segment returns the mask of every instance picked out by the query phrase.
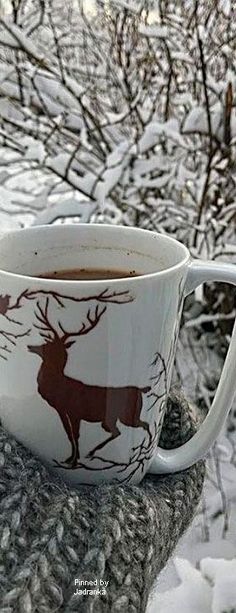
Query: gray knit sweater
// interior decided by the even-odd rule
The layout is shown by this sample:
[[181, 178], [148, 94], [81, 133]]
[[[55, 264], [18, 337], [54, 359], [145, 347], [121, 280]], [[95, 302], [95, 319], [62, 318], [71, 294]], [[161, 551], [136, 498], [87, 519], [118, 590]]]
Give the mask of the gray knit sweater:
[[[166, 563], [180, 537], [190, 524], [200, 498], [204, 477], [204, 461], [200, 462], [189, 469], [174, 475], [160, 476], [147, 476], [139, 486], [119, 485], [82, 486], [76, 490], [55, 479], [36, 457], [17, 442], [4, 429], [0, 430], [0, 613], [51, 613], [57, 611], [87, 613], [91, 612], [98, 613], [143, 613], [155, 578]], [[191, 437], [196, 423], [194, 410], [177, 391], [170, 393], [167, 412], [160, 443], [165, 448], [174, 448]]]

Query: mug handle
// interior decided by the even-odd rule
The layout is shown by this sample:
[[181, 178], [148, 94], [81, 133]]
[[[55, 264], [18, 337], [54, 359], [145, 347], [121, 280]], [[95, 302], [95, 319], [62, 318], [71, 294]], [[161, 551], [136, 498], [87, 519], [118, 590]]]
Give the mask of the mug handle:
[[[236, 321], [235, 319], [230, 345], [226, 357], [218, 386], [210, 409], [204, 421], [192, 438], [180, 447], [175, 449], [167, 450], [158, 447], [156, 456], [153, 461], [148, 472], [156, 474], [174, 473], [186, 469], [205, 456], [209, 449], [215, 441], [231, 408], [236, 390]], [[236, 286], [236, 266], [232, 264], [217, 263], [209, 261], [197, 260], [192, 260], [189, 265], [184, 292], [185, 297], [205, 281], [214, 281], [227, 282]]]

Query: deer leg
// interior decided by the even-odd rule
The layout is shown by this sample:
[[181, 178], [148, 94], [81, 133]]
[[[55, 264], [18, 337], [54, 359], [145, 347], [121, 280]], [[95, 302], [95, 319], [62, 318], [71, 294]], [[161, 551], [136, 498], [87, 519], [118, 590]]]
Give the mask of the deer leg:
[[78, 442], [73, 439], [70, 441], [72, 446], [72, 454], [61, 463], [70, 464], [75, 464], [75, 460], [77, 462], [78, 457], [79, 459]]
[[61, 463], [70, 464], [74, 467], [77, 463], [77, 461], [79, 458], [79, 452], [78, 441], [79, 431], [80, 421], [76, 428], [78, 435], [78, 436], [75, 435], [69, 415], [67, 413], [64, 415], [60, 415], [63, 425], [69, 440], [71, 444], [71, 455]]
[[78, 440], [74, 440], [74, 450], [70, 467], [73, 468], [77, 467], [77, 465], [79, 457], [79, 453]]
[[109, 437], [104, 441], [99, 444], [87, 454], [86, 458], [92, 458], [96, 451], [100, 450], [101, 449], [111, 441], [118, 437], [120, 434], [120, 432], [116, 425], [116, 423], [114, 424], [102, 424], [103, 427], [106, 431], [111, 432], [111, 436]]
[[140, 419], [135, 423], [135, 427], [141, 427], [146, 431], [148, 432], [149, 438], [149, 443], [150, 445], [152, 441], [151, 434], [150, 430], [149, 425], [148, 423]]

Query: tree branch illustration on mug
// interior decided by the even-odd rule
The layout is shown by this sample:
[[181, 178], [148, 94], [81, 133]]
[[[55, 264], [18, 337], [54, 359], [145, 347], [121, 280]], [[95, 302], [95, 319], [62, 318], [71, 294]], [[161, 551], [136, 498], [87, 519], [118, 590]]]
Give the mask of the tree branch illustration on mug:
[[[95, 300], [99, 302], [108, 303], [106, 302], [117, 304], [132, 302], [135, 298], [130, 294], [129, 290], [117, 291], [112, 291], [107, 288], [90, 296], [84, 296], [79, 298], [51, 290], [36, 289], [32, 290], [24, 289], [11, 305], [11, 295], [0, 295], [0, 313], [10, 320], [8, 321], [14, 321], [6, 314], [10, 311], [20, 309], [23, 305], [23, 300], [35, 300], [40, 296], [53, 297], [60, 306], [65, 307], [62, 301], [68, 300], [74, 302], [86, 302], [89, 300]], [[21, 326], [21, 322], [17, 322]]]
[[[11, 311], [16, 310], [21, 307], [21, 300], [26, 294], [26, 289], [11, 305], [11, 296], [8, 294], [0, 295], [0, 315], [4, 318], [9, 322], [14, 324], [22, 327], [23, 323], [17, 320], [8, 313]], [[0, 345], [0, 359], [7, 361], [8, 359], [8, 354], [12, 353], [13, 348], [16, 346], [16, 340], [25, 336], [28, 336], [31, 330], [29, 329], [22, 333], [18, 333], [4, 329], [0, 329], [0, 337], [6, 341], [4, 345]]]
[[176, 318], [173, 335], [170, 344], [168, 355], [166, 361], [158, 350], [156, 352], [152, 361], [150, 367], [157, 366], [157, 371], [150, 377], [150, 381], [154, 384], [154, 388], [162, 382], [163, 384], [163, 389], [157, 393], [153, 388], [147, 396], [154, 399], [148, 409], [148, 411], [152, 410], [155, 405], [162, 399], [164, 400], [159, 410], [161, 413], [165, 406], [165, 401], [168, 395], [169, 387], [168, 375], [172, 373], [172, 362], [174, 358], [178, 337], [184, 297], [184, 288], [185, 282], [181, 280], [178, 287], [178, 296]]
[[6, 341], [4, 345], [0, 345], [0, 358], [6, 361], [8, 360], [8, 354], [12, 353], [13, 348], [16, 347], [17, 342], [16, 344], [17, 339], [22, 338], [29, 335], [31, 331], [31, 329], [29, 329], [24, 332], [20, 333], [16, 333], [9, 331], [0, 329], [0, 337], [2, 337]]
[[[70, 348], [83, 336], [91, 334], [104, 318], [108, 309], [134, 302], [135, 298], [128, 290], [112, 291], [108, 287], [100, 292], [80, 297], [76, 297], [50, 290], [24, 290], [15, 300], [9, 296], [0, 298], [1, 315], [9, 317], [9, 311], [22, 310], [25, 304], [32, 301], [35, 319], [32, 328], [21, 334], [0, 332], [7, 342], [1, 349], [6, 352], [1, 357], [7, 359], [7, 354], [16, 346], [17, 338], [21, 336], [28, 336], [33, 329], [37, 330], [43, 342], [35, 344], [27, 344], [28, 351], [38, 356], [41, 361], [37, 376], [37, 386], [38, 392], [48, 406], [57, 412], [70, 445], [70, 455], [62, 461], [54, 458], [53, 463], [62, 469], [116, 470], [117, 474], [124, 473], [124, 481], [129, 481], [138, 470], [144, 471], [144, 462], [151, 458], [159, 431], [154, 418], [152, 424], [142, 416], [144, 397], [153, 398], [148, 411], [156, 407], [159, 413], [163, 412], [168, 390], [167, 373], [167, 366], [160, 352], [156, 352], [150, 364], [151, 369], [156, 368], [156, 372], [150, 378], [150, 384], [139, 386], [134, 385], [116, 386], [89, 385], [79, 378], [75, 378], [66, 375], [64, 371], [68, 360]], [[132, 453], [126, 461], [119, 462], [111, 461], [105, 454], [107, 446], [122, 434], [122, 427], [144, 431], [144, 435], [136, 446], [132, 448]], [[91, 424], [100, 424], [102, 430], [107, 433], [107, 437], [87, 451], [86, 460], [81, 461], [79, 445], [81, 421]], [[88, 303], [88, 308], [77, 327], [67, 326], [65, 322], [67, 307], [73, 303]], [[53, 302], [56, 302], [61, 312], [56, 321], [52, 321]], [[23, 325], [21, 321], [16, 325]], [[162, 389], [156, 391], [161, 385]]]
[[[132, 448], [132, 453], [127, 461], [118, 461], [111, 459], [105, 458], [102, 456], [96, 454], [91, 459], [102, 463], [98, 466], [94, 466], [92, 462], [88, 465], [80, 460], [76, 468], [80, 468], [94, 472], [116, 470], [117, 477], [112, 478], [114, 482], [123, 483], [129, 483], [138, 471], [144, 474], [145, 468], [145, 464], [152, 459], [154, 451], [157, 445], [160, 431], [161, 429], [161, 424], [154, 423], [153, 431], [149, 439], [145, 436], [142, 439], [140, 443]], [[59, 462], [55, 462], [58, 468], [62, 468], [62, 466]], [[119, 476], [123, 473], [123, 477]]]
[[12, 317], [8, 315], [9, 311], [16, 310], [20, 309], [22, 305], [21, 303], [23, 298], [25, 298], [27, 295], [28, 290], [24, 290], [11, 305], [11, 296], [8, 294], [4, 295], [6, 296], [0, 295], [0, 314], [4, 316], [9, 321], [15, 323], [19, 325], [22, 325], [22, 323], [13, 319]]
[[[53, 298], [60, 307], [65, 308], [65, 305], [63, 301], [80, 302], [86, 302], [90, 300], [94, 300], [101, 303], [108, 304], [106, 303], [123, 304], [135, 300], [128, 290], [119, 291], [119, 292], [109, 290], [109, 287], [100, 292], [91, 296], [86, 296], [79, 298], [65, 294], [50, 290], [44, 290], [38, 289], [34, 290], [24, 289], [15, 300], [8, 294], [0, 295], [0, 315], [1, 315], [10, 322], [20, 326], [24, 324], [20, 321], [16, 320], [11, 316], [11, 312], [23, 308], [25, 300], [33, 301], [38, 299], [40, 296]], [[21, 334], [12, 333], [14, 332], [0, 329], [0, 337], [3, 337], [7, 341], [4, 345], [0, 345], [0, 359], [7, 361], [9, 353], [12, 353], [13, 346], [17, 346], [13, 340], [24, 336], [28, 336], [30, 329]]]

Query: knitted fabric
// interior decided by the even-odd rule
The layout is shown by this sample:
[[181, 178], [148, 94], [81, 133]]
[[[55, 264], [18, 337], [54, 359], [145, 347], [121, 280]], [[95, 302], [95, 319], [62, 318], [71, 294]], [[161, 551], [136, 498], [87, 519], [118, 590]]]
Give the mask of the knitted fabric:
[[[51, 613], [55, 611], [106, 613], [144, 613], [154, 579], [164, 566], [181, 536], [191, 522], [201, 495], [205, 468], [203, 460], [185, 471], [165, 476], [147, 475], [139, 486], [121, 485], [80, 486], [77, 490], [70, 488], [50, 474], [37, 458], [17, 442], [4, 429], [0, 429], [0, 613]], [[177, 391], [170, 393], [160, 445], [167, 448], [174, 448], [190, 438], [196, 426], [194, 410]], [[101, 593], [80, 595], [85, 589]], [[96, 581], [94, 586], [81, 582]], [[102, 582], [108, 582], [105, 590]]]

